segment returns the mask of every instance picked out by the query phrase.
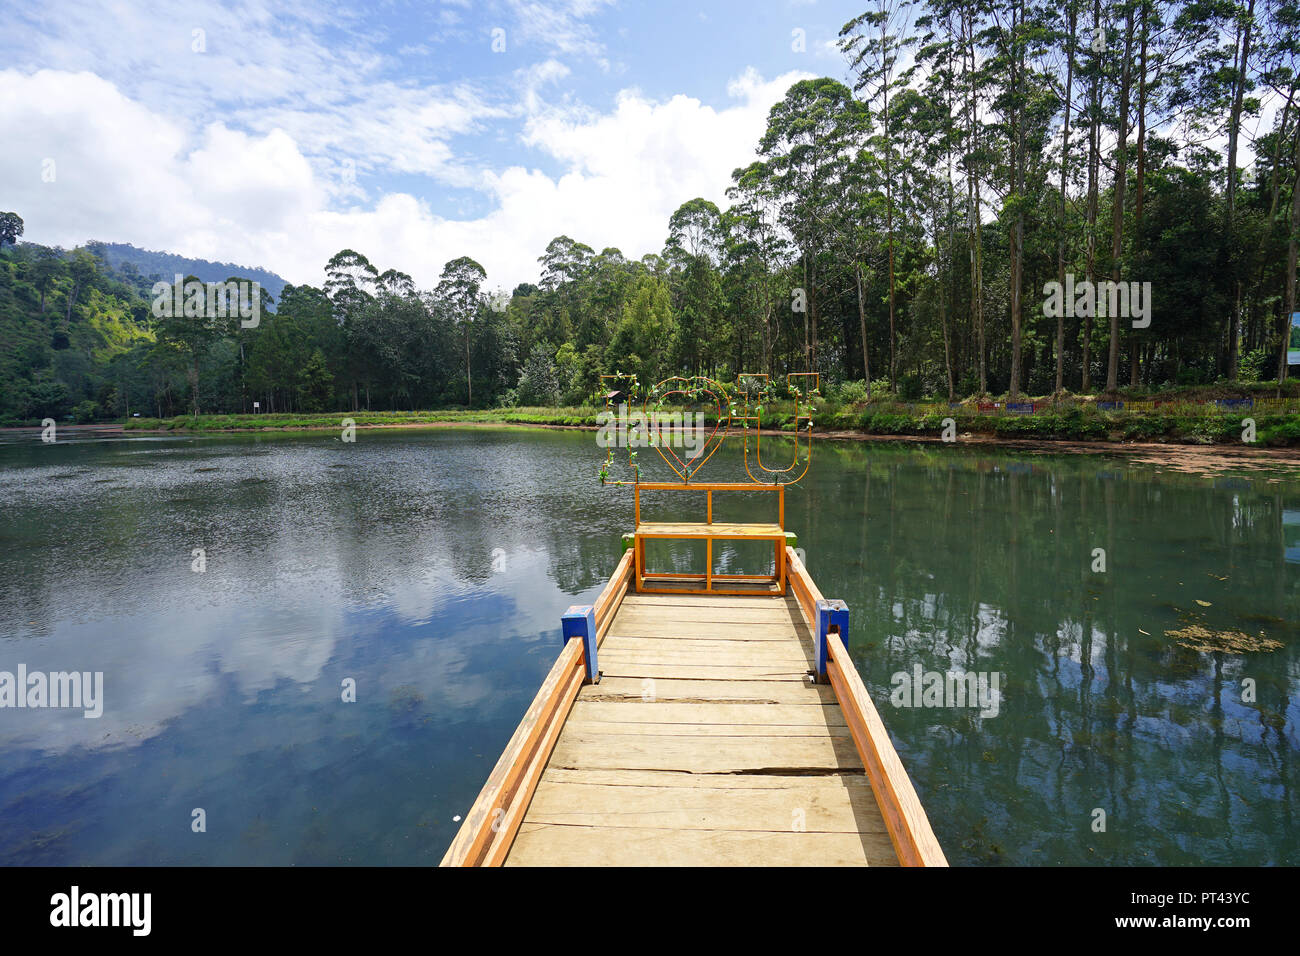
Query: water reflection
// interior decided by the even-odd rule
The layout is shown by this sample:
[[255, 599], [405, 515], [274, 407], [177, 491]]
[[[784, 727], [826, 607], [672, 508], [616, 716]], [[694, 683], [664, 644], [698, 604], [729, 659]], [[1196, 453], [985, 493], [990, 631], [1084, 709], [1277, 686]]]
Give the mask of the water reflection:
[[[866, 458], [844, 449], [839, 470], [823, 468], [790, 520], [805, 527], [810, 567], [825, 593], [845, 598], [855, 611], [852, 652], [877, 702], [888, 702], [891, 674], [914, 668], [1003, 673], [1003, 708], [996, 719], [981, 720], [972, 710], [882, 708], [952, 860], [962, 862], [1079, 863], [1294, 863], [1300, 859], [1295, 831], [1297, 624], [1300, 619], [1296, 569], [1283, 561], [1285, 505], [1299, 503], [1295, 481], [1200, 478], [1086, 456], [1009, 463], [1006, 456], [877, 448]], [[1281, 650], [1242, 654], [1199, 653], [1177, 643], [1166, 632], [1192, 626], [1279, 641]], [[1092, 832], [1093, 810], [1107, 812], [1107, 831]], [[1106, 572], [1092, 571], [1097, 548], [1104, 549]]]
[[[107, 707], [99, 721], [52, 710], [0, 711], [0, 863], [436, 863], [559, 648], [558, 616], [569, 603], [593, 597], [613, 567], [632, 519], [631, 494], [594, 482], [601, 455], [588, 433], [443, 429], [363, 432], [349, 445], [326, 434], [0, 444], [0, 668], [104, 670]], [[810, 476], [787, 495], [787, 518], [823, 591], [852, 607], [851, 648], [953, 863], [1300, 863], [1295, 827], [1300, 481], [1287, 470], [1206, 478], [1104, 455], [1060, 456], [848, 442], [820, 444]], [[999, 715], [982, 719], [974, 709], [891, 707], [891, 674], [921, 669], [997, 672], [1002, 678]], [[1281, 643], [1277, 650], [1199, 652], [1166, 633], [1192, 627]], [[715, 501], [715, 520], [768, 520], [769, 495]], [[739, 449], [724, 447], [711, 465], [723, 479], [740, 475]], [[191, 809], [207, 810], [208, 834], [190, 833]], [[662, 560], [683, 570], [699, 557], [671, 549]], [[341, 702], [344, 679], [357, 681], [357, 703]], [[191, 571], [193, 548], [205, 550], [205, 573]], [[1108, 814], [1105, 833], [1090, 829], [1096, 808]], [[1093, 571], [1096, 549], [1104, 550], [1106, 571]]]
[[[526, 436], [497, 432], [370, 434], [353, 446], [315, 435], [0, 446], [0, 635], [0, 669], [104, 671], [107, 703], [98, 721], [55, 710], [0, 710], [0, 863], [434, 863], [559, 649], [559, 613], [578, 596], [592, 596], [609, 571], [624, 519], [600, 507], [587, 470], [572, 464], [592, 449], [572, 436]], [[190, 810], [207, 810], [210, 841], [189, 832]], [[341, 702], [343, 679], [357, 682], [357, 704]], [[205, 551], [204, 573], [192, 571], [195, 548]]]

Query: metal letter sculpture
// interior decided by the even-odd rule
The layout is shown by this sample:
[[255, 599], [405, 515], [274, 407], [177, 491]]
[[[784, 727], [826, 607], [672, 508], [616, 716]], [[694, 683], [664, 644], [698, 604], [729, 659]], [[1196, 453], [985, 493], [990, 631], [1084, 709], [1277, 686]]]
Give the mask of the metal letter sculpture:
[[[643, 481], [637, 449], [652, 446], [685, 488], [731, 434], [733, 426], [739, 426], [742, 436], [745, 472], [749, 482], [758, 485], [795, 484], [806, 475], [811, 464], [813, 400], [819, 393], [819, 373], [790, 373], [786, 378], [786, 391], [794, 399], [792, 460], [784, 467], [768, 467], [760, 457], [763, 405], [777, 397], [767, 374], [741, 374], [731, 388], [705, 376], [675, 376], [662, 380], [642, 394], [636, 375], [601, 375], [605, 411], [599, 417], [602, 441], [607, 453], [598, 476], [603, 484], [639, 486]], [[615, 480], [611, 475], [615, 447], [627, 447], [632, 480]], [[707, 414], [690, 407], [703, 401], [715, 420], [711, 430], [706, 429]], [[749, 453], [751, 431], [754, 438], [753, 456]], [[639, 397], [641, 410], [630, 411]], [[692, 454], [685, 450], [691, 445], [697, 446]], [[673, 444], [683, 449], [679, 455]]]

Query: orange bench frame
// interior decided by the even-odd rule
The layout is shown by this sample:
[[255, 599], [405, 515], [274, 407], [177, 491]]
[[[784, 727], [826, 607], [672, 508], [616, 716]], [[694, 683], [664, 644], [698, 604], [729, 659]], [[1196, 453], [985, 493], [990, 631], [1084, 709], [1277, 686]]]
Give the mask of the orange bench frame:
[[[762, 596], [786, 593], [787, 564], [785, 554], [786, 534], [784, 527], [785, 485], [748, 482], [720, 483], [639, 482], [634, 485], [634, 582], [637, 593], [713, 594], [717, 595]], [[778, 500], [778, 519], [776, 524], [750, 524], [727, 522], [729, 526], [746, 530], [713, 530], [713, 495], [715, 491], [776, 491]], [[643, 523], [641, 519], [641, 491], [702, 491], [706, 493], [706, 521], [702, 524], [682, 522]], [[714, 574], [713, 569], [713, 544], [715, 540], [769, 541], [774, 547], [774, 575]], [[674, 540], [706, 540], [706, 567], [703, 575], [688, 573], [647, 573], [644, 546], [647, 539]], [[704, 587], [654, 587], [656, 580], [696, 580], [703, 577]], [[725, 586], [730, 582], [764, 585], [771, 587], [741, 589]], [[679, 530], [665, 530], [667, 525], [680, 525]], [[714, 581], [723, 581], [723, 587], [714, 587]]]

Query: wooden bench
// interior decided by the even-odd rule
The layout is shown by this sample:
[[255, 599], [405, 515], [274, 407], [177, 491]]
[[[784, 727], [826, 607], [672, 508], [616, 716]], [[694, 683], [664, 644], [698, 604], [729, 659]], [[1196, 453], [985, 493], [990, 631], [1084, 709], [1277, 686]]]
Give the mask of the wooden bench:
[[[640, 483], [636, 489], [636, 522], [633, 542], [635, 573], [635, 591], [642, 593], [664, 593], [754, 595], [785, 594], [787, 573], [785, 554], [787, 536], [783, 526], [784, 514], [784, 486], [747, 483], [680, 484], [676, 483]], [[703, 491], [707, 496], [706, 522], [642, 522], [640, 515], [640, 495], [643, 490]], [[719, 491], [774, 491], [778, 497], [778, 521], [774, 523], [713, 522], [713, 493]], [[773, 549], [774, 573], [769, 575], [716, 574], [713, 570], [713, 545], [715, 541], [744, 541], [769, 543]], [[650, 572], [646, 567], [645, 542], [652, 539], [667, 540], [702, 540], [706, 542], [706, 565], [704, 573]]]

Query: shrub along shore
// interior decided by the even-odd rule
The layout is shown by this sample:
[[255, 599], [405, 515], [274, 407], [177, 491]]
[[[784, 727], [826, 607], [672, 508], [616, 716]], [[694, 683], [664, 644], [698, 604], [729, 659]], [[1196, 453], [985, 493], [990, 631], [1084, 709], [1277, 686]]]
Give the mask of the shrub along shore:
[[[1183, 444], [1244, 444], [1252, 422], [1256, 447], [1300, 446], [1300, 396], [1268, 394], [1207, 398], [1194, 393], [1102, 401], [1072, 397], [1037, 399], [1011, 403], [996, 399], [948, 402], [844, 401], [833, 393], [814, 403], [813, 422], [817, 431], [849, 436], [943, 436], [946, 432], [968, 437], [1103, 442], [1163, 442]], [[241, 431], [338, 429], [347, 418], [359, 428], [449, 425], [510, 425], [596, 428], [601, 409], [594, 407], [527, 407], [474, 410], [457, 409], [403, 412], [357, 412], [178, 416], [170, 419], [132, 418], [123, 427], [131, 431], [208, 433]], [[793, 430], [794, 404], [778, 400], [763, 407], [764, 430]], [[706, 422], [715, 421], [712, 410], [706, 410]]]

